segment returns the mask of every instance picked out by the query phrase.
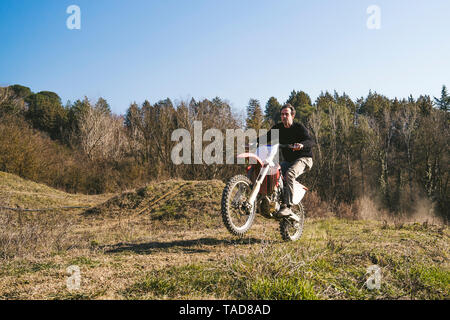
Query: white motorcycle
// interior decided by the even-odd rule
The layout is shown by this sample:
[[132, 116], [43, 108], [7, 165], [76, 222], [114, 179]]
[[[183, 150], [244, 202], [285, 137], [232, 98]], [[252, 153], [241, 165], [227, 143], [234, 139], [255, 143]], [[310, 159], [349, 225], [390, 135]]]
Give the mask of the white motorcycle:
[[[278, 219], [273, 215], [279, 210], [282, 203], [283, 196], [284, 180], [279, 164], [274, 163], [274, 159], [281, 147], [294, 148], [290, 145], [277, 144], [272, 146], [268, 145], [261, 146], [257, 148], [256, 153], [247, 153], [239, 154], [238, 158], [254, 159], [255, 163], [247, 167], [247, 176], [243, 175], [237, 175], [233, 177], [227, 182], [222, 195], [221, 210], [223, 221], [229, 232], [237, 236], [243, 236], [249, 229], [252, 225], [257, 212], [263, 216], [270, 219]], [[280, 219], [280, 232], [284, 241], [294, 241], [299, 239], [302, 235], [305, 216], [304, 210], [301, 201], [308, 189], [295, 180], [294, 189], [292, 212], [291, 216]]]

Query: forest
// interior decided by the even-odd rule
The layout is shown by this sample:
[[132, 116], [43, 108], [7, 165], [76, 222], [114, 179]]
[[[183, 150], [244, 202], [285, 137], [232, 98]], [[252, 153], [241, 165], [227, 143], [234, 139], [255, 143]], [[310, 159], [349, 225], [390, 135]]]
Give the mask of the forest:
[[285, 103], [291, 103], [296, 108], [296, 120], [306, 125], [315, 141], [313, 169], [302, 178], [314, 195], [332, 211], [338, 213], [343, 206], [350, 208], [364, 195], [376, 200], [382, 208], [393, 215], [414, 212], [421, 202], [427, 201], [434, 212], [449, 221], [449, 149], [450, 97], [444, 84], [439, 97], [431, 97], [425, 94], [418, 97], [390, 98], [373, 91], [354, 101], [346, 93], [322, 92], [314, 102], [306, 92], [293, 90], [286, 102], [271, 96], [265, 104], [256, 99], [250, 99], [244, 113], [233, 110], [226, 99], [220, 98], [172, 102], [170, 98], [152, 103], [146, 100], [142, 104], [132, 103], [123, 115], [114, 114], [104, 97], [92, 102], [87, 97], [63, 104], [57, 93], [49, 91], [33, 92], [29, 88], [19, 84], [0, 88], [0, 170], [72, 193], [97, 194], [122, 191], [140, 186], [152, 181], [161, 181], [173, 178], [191, 180], [227, 179], [243, 170], [243, 165], [207, 164], [176, 165], [170, 160], [172, 148], [178, 143], [170, 138], [175, 129], [184, 128], [193, 135], [194, 121], [202, 121], [203, 129], [216, 128], [224, 132], [228, 129], [268, 129], [280, 120], [280, 108]]

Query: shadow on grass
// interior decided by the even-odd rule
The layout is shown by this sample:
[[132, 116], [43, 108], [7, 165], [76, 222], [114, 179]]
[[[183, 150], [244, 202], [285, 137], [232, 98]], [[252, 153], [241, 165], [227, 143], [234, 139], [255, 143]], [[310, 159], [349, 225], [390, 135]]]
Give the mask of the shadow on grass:
[[264, 240], [253, 238], [246, 238], [233, 240], [209, 238], [198, 238], [200, 239], [183, 240], [179, 240], [167, 242], [159, 242], [157, 241], [145, 243], [119, 243], [112, 246], [104, 246], [105, 253], [133, 252], [139, 254], [150, 254], [154, 252], [167, 250], [170, 249], [180, 250], [186, 253], [206, 253], [211, 251], [203, 248], [197, 248], [200, 246], [212, 246], [223, 245], [227, 246], [246, 245], [250, 245], [262, 242]]

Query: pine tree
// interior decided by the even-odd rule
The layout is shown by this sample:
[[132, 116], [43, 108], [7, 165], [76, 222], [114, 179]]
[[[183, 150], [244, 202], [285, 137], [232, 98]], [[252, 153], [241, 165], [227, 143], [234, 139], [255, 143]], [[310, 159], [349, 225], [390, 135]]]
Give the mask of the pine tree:
[[447, 89], [445, 85], [443, 85], [441, 92], [441, 99], [434, 98], [435, 100], [435, 102], [439, 109], [447, 112], [449, 110], [450, 106], [450, 97], [448, 94]]
[[28, 105], [28, 109], [26, 113], [26, 117], [33, 126], [35, 128], [47, 132], [51, 138], [56, 139], [61, 138], [62, 129], [65, 127], [67, 120], [67, 112], [62, 105], [60, 97], [56, 93], [48, 91], [42, 91], [38, 93], [29, 95], [25, 100]]
[[109, 105], [105, 99], [101, 97], [100, 97], [95, 105], [95, 108], [99, 111], [105, 114], [110, 115], [111, 115], [111, 110]]
[[314, 109], [312, 106], [312, 103], [310, 98], [309, 95], [302, 91], [296, 92], [294, 89], [286, 102], [290, 104], [295, 108], [296, 112], [295, 119], [297, 119], [304, 123], [306, 123], [309, 117], [312, 113]]
[[266, 104], [265, 109], [265, 120], [271, 125], [275, 124], [280, 121], [280, 113], [281, 105], [275, 97], [271, 97]]
[[256, 130], [258, 130], [262, 128], [264, 119], [262, 110], [259, 101], [255, 99], [250, 99], [247, 108], [247, 115], [246, 124], [247, 128], [252, 128]]

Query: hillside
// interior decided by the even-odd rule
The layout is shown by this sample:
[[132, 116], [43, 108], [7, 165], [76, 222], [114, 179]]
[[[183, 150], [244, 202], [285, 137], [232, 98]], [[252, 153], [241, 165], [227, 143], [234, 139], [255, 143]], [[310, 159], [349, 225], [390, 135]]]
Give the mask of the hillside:
[[[0, 210], [0, 299], [310, 299], [448, 299], [450, 278], [449, 257], [449, 233], [447, 227], [428, 223], [394, 223], [372, 220], [342, 220], [331, 217], [307, 219], [303, 236], [299, 241], [292, 243], [281, 242], [277, 222], [259, 217], [246, 237], [238, 239], [228, 234], [220, 218], [220, 198], [224, 184], [219, 181], [188, 181], [174, 180], [151, 183], [144, 187], [116, 195], [89, 196], [68, 194], [0, 172], [0, 199], [10, 206], [26, 208], [37, 206], [52, 207], [84, 204], [92, 207], [87, 210], [71, 210], [28, 213]], [[370, 275], [367, 271], [372, 264], [378, 266], [381, 273], [380, 289], [369, 289], [365, 283]], [[70, 278], [68, 266], [79, 267], [81, 281], [78, 289], [69, 289], [67, 282]]]
[[107, 199], [112, 195], [108, 194], [94, 196], [88, 196], [80, 194], [70, 194], [50, 187], [43, 184], [37, 183], [27, 180], [21, 178], [16, 175], [7, 173], [0, 171], [0, 206], [4, 206], [16, 208], [32, 209], [62, 207], [63, 206], [92, 206]]

